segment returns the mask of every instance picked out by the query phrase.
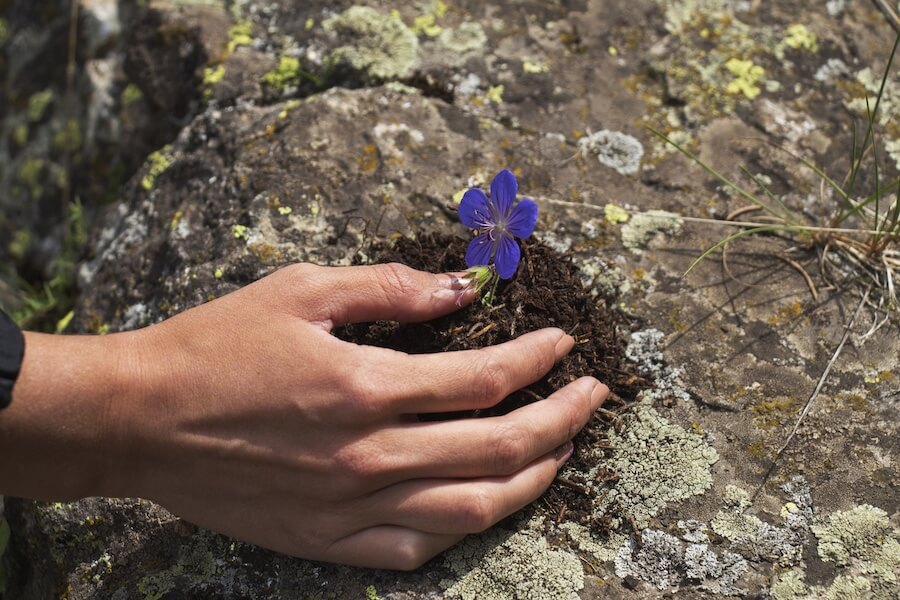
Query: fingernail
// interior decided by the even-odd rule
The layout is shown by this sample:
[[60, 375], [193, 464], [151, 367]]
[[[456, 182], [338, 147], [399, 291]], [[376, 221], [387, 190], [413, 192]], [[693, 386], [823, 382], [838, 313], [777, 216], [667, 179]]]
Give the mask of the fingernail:
[[557, 360], [559, 360], [570, 352], [574, 346], [575, 342], [574, 338], [568, 335], [564, 335], [557, 343], [555, 347], [555, 355]]
[[457, 273], [451, 273], [441, 274], [436, 276], [437, 286], [440, 289], [447, 289], [457, 291], [463, 290], [470, 286], [472, 282], [471, 277], [465, 272], [459, 272]]
[[570, 440], [556, 449], [555, 453], [555, 457], [558, 464], [560, 466], [568, 460], [572, 455], [574, 451], [574, 446], [572, 441]]
[[600, 407], [609, 395], [609, 387], [599, 382], [594, 388], [591, 395], [591, 403], [595, 411]]

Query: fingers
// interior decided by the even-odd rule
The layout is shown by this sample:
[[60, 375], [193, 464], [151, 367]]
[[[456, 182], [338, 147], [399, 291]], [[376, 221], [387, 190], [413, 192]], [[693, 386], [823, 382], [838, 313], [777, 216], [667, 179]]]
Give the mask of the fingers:
[[336, 469], [349, 476], [349, 486], [358, 491], [378, 490], [403, 481], [416, 479], [497, 477], [510, 475], [569, 441], [589, 420], [608, 394], [608, 388], [591, 377], [585, 377], [563, 388], [547, 398], [516, 410], [504, 416], [438, 422], [405, 424], [373, 432], [364, 443], [341, 451]]
[[400, 264], [392, 263], [383, 265], [328, 268], [300, 265], [293, 269], [300, 300], [298, 309], [303, 311], [303, 317], [310, 321], [329, 322], [336, 327], [348, 323], [387, 320], [404, 322], [429, 320], [453, 311], [474, 299], [474, 291], [465, 287], [464, 273], [437, 275], [416, 270]]
[[322, 560], [356, 566], [372, 568], [399, 570], [414, 570], [438, 554], [461, 540], [465, 534], [438, 534], [424, 532], [404, 527], [389, 525], [383, 525], [365, 529], [339, 540], [330, 546]]
[[392, 524], [431, 533], [450, 534], [465, 534], [481, 532], [538, 498], [551, 484], [558, 470], [571, 455], [572, 447], [570, 442], [542, 457], [510, 476], [464, 480], [413, 480], [389, 487], [368, 498], [364, 511], [369, 519], [385, 519]]
[[349, 376], [356, 388], [354, 393], [369, 403], [376, 397], [388, 414], [412, 414], [469, 410], [493, 406], [515, 391], [533, 383], [545, 375], [557, 361], [568, 353], [574, 345], [574, 339], [558, 329], [549, 328], [525, 334], [509, 342], [480, 349], [434, 354], [410, 355], [382, 349], [364, 348], [366, 369], [362, 371], [357, 370]]

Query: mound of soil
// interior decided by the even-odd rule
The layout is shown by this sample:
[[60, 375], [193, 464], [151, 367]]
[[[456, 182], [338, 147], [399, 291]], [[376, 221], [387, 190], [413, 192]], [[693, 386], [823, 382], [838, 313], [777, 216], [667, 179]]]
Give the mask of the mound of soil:
[[[583, 375], [592, 375], [609, 386], [612, 392], [604, 408], [575, 439], [576, 451], [571, 464], [586, 471], [592, 466], [578, 450], [602, 441], [615, 418], [649, 383], [625, 357], [625, 337], [636, 325], [628, 316], [608, 306], [616, 306], [613, 298], [595, 298], [584, 288], [576, 268], [570, 258], [537, 241], [522, 242], [522, 257], [517, 274], [512, 280], [500, 283], [493, 306], [486, 306], [479, 300], [450, 315], [425, 323], [404, 324], [381, 322], [346, 326], [335, 332], [340, 338], [357, 343], [389, 348], [409, 353], [430, 353], [478, 348], [506, 342], [524, 333], [546, 327], [558, 327], [574, 337], [577, 345], [543, 379], [513, 394], [491, 410], [480, 411], [480, 416], [503, 414], [547, 396]], [[421, 270], [439, 273], [465, 270], [464, 258], [468, 240], [443, 234], [430, 234], [417, 239], [399, 238], [392, 244], [376, 242], [367, 251], [372, 263], [399, 262]], [[557, 521], [563, 518], [602, 528], [602, 524], [587, 523], [591, 500], [588, 490], [559, 479], [544, 499], [544, 505]], [[473, 417], [474, 412], [425, 416], [421, 418], [446, 418]]]

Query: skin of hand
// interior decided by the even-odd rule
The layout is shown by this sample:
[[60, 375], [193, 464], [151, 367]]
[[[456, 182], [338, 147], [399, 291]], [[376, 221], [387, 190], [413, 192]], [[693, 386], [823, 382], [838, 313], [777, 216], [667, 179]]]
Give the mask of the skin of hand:
[[51, 500], [98, 496], [150, 498], [193, 523], [277, 551], [303, 558], [369, 567], [409, 570], [417, 567], [471, 533], [480, 532], [540, 496], [572, 453], [571, 440], [608, 396], [607, 386], [584, 376], [547, 398], [502, 416], [434, 422], [420, 422], [416, 414], [486, 408], [541, 377], [573, 347], [574, 340], [559, 329], [540, 330], [490, 348], [419, 356], [349, 343], [330, 335], [331, 328], [352, 322], [429, 320], [457, 309], [460, 285], [456, 276], [427, 274], [400, 265], [330, 268], [303, 264], [287, 267], [240, 290], [145, 329], [102, 337], [26, 334], [26, 355], [12, 405], [0, 417], [0, 493]]

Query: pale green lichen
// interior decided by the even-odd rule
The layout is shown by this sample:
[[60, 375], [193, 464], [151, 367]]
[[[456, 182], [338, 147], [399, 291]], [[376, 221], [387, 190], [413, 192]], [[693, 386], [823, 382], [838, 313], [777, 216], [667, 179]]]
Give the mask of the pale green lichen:
[[515, 600], [576, 599], [578, 590], [584, 588], [584, 573], [580, 560], [573, 554], [565, 550], [551, 548], [541, 531], [541, 519], [535, 519], [519, 532], [514, 533], [493, 529], [479, 536], [471, 536], [446, 553], [444, 562], [457, 577], [441, 582], [446, 589], [445, 597], [466, 600]]
[[610, 533], [603, 540], [599, 540], [592, 534], [588, 528], [574, 522], [568, 521], [559, 525], [559, 529], [565, 532], [576, 547], [601, 563], [605, 563], [614, 559], [620, 549], [628, 540], [626, 535], [618, 533]]
[[26, 114], [29, 121], [34, 122], [42, 120], [55, 97], [53, 90], [48, 89], [40, 92], [36, 93], [29, 98]]
[[505, 86], [502, 84], [498, 85], [489, 87], [485, 94], [486, 99], [491, 102], [495, 104], [503, 104], [503, 94], [505, 90]]
[[471, 21], [465, 21], [455, 28], [449, 29], [445, 29], [440, 35], [438, 39], [441, 45], [448, 50], [456, 54], [461, 55], [482, 50], [487, 45], [487, 37], [482, 27], [479, 23]]
[[250, 238], [250, 228], [244, 225], [240, 224], [236, 224], [232, 226], [231, 231], [234, 238], [239, 239], [246, 241]]
[[155, 188], [157, 178], [165, 172], [174, 162], [174, 158], [171, 153], [171, 146], [166, 146], [161, 149], [151, 154], [148, 158], [145, 166], [146, 173], [140, 182], [144, 190], [150, 191]]
[[43, 195], [44, 189], [42, 182], [44, 181], [45, 161], [39, 158], [29, 158], [24, 161], [18, 172], [18, 180], [22, 182], [27, 188], [33, 200], [37, 200]]
[[613, 456], [605, 466], [620, 476], [595, 510], [598, 515], [609, 514], [617, 520], [633, 517], [639, 527], [646, 527], [651, 519], [671, 504], [705, 492], [710, 488], [712, 481], [710, 466], [718, 460], [718, 454], [702, 437], [664, 419], [651, 406], [641, 405], [630, 415], [625, 418], [625, 426], [621, 433], [611, 429], [608, 440], [613, 449]]
[[823, 560], [835, 562], [840, 565], [849, 565], [852, 559], [870, 561], [876, 558], [881, 552], [883, 545], [891, 539], [892, 528], [885, 511], [867, 504], [863, 504], [847, 511], [838, 511], [821, 520], [816, 521], [811, 528], [818, 540], [818, 553]]
[[418, 54], [418, 37], [400, 19], [363, 6], [353, 6], [336, 16], [329, 18], [322, 25], [326, 31], [335, 33], [340, 40], [346, 43], [333, 51], [331, 55], [332, 60], [346, 63], [355, 70], [373, 79], [383, 79], [402, 78], [409, 75], [417, 60]]
[[769, 594], [773, 600], [804, 600], [808, 597], [809, 589], [804, 581], [805, 575], [802, 569], [792, 569], [779, 574], [775, 577], [770, 589]]
[[678, 235], [682, 228], [682, 221], [677, 214], [659, 210], [651, 210], [633, 215], [630, 221], [622, 227], [621, 236], [623, 245], [634, 253], [638, 253], [659, 231], [671, 235]]

